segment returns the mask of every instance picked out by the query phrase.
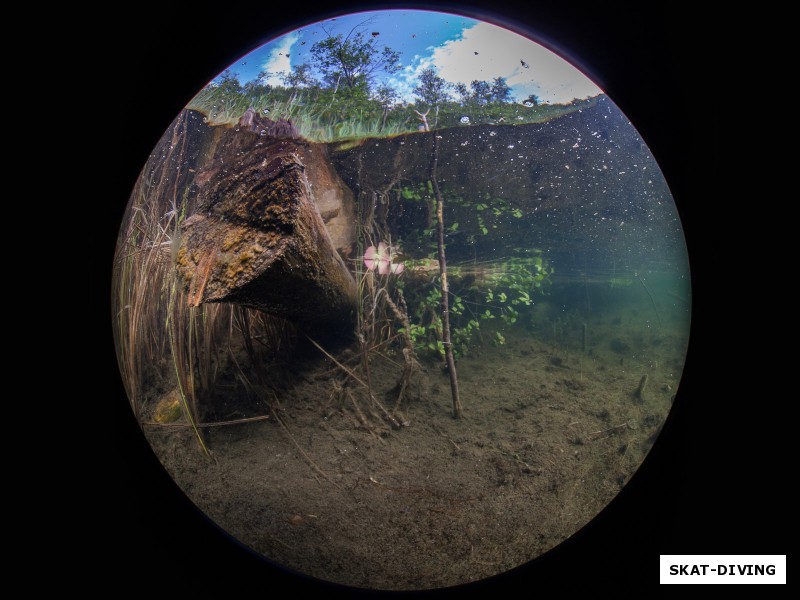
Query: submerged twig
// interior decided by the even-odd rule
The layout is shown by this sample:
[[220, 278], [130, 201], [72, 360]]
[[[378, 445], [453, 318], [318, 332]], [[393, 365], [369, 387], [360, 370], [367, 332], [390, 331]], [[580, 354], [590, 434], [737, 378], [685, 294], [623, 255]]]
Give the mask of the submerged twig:
[[306, 336], [312, 344], [330, 359], [339, 367], [343, 370], [349, 375], [356, 381], [369, 390], [369, 387], [366, 383], [353, 373], [353, 371], [345, 366], [324, 349], [316, 342], [310, 337]]
[[[612, 432], [629, 426], [627, 421], [619, 425], [615, 426], [602, 430], [594, 431], [589, 433], [590, 436], [602, 434]], [[597, 439], [599, 438], [594, 438]]]
[[153, 421], [147, 421], [142, 423], [142, 425], [158, 427], [173, 428], [188, 428], [192, 427], [203, 428], [220, 427], [261, 421], [270, 419], [271, 415], [262, 415], [260, 416], [250, 417], [232, 420], [206, 423], [198, 423], [194, 425], [187, 423], [160, 423]]
[[414, 353], [413, 342], [410, 335], [411, 328], [404, 297], [402, 293], [402, 290], [398, 289], [399, 300], [402, 310], [392, 301], [388, 293], [385, 296], [388, 305], [403, 326], [403, 337], [405, 345], [402, 351], [404, 359], [403, 371], [400, 379], [398, 383], [399, 391], [394, 407], [395, 412], [398, 409], [404, 397], [410, 383], [411, 374], [420, 366]]
[[642, 278], [640, 277], [638, 273], [634, 273], [635, 278], [641, 283], [649, 297], [659, 323], [660, 328], [662, 324], [661, 318], [659, 313], [653, 296], [649, 289]]
[[[297, 449], [312, 469], [325, 479], [327, 481], [336, 487], [341, 487], [326, 475], [321, 469], [308, 455], [300, 446], [287, 427], [280, 418], [274, 408], [270, 407], [271, 412], [273, 417], [279, 424]], [[277, 399], [273, 392], [273, 396], [277, 403]]]
[[460, 399], [457, 376], [450, 332], [449, 307], [449, 288], [447, 276], [445, 253], [443, 209], [444, 201], [436, 179], [439, 148], [439, 136], [434, 134], [434, 146], [433, 159], [431, 167], [431, 182], [437, 203], [438, 237], [438, 253], [441, 281], [441, 295], [443, 342], [445, 349], [446, 362], [450, 378], [453, 406], [453, 416], [457, 419], [461, 418], [462, 409]]

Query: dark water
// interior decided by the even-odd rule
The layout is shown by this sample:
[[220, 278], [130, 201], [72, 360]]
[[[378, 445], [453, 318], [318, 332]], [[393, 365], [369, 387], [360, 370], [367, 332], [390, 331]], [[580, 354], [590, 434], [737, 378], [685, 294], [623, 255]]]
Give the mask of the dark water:
[[[688, 336], [691, 297], [689, 266], [680, 222], [670, 191], [656, 163], [634, 128], [610, 100], [602, 97], [590, 107], [544, 124], [509, 127], [479, 127], [441, 132], [439, 176], [443, 202], [446, 252], [451, 271], [451, 293], [465, 302], [463, 312], [454, 316], [457, 329], [472, 319], [501, 330], [535, 332], [543, 322], [566, 314], [581, 320], [634, 304], [653, 326], [676, 328]], [[332, 157], [353, 190], [373, 189], [384, 176], [390, 160], [423, 173], [409, 172], [384, 200], [383, 236], [413, 270], [414, 259], [437, 258], [436, 219], [431, 217], [436, 203], [425, 166], [416, 157], [428, 149], [420, 135], [355, 149]], [[436, 283], [434, 278], [410, 278], [405, 287], [412, 314]], [[355, 177], [345, 163], [375, 164], [376, 170], [362, 169]]]

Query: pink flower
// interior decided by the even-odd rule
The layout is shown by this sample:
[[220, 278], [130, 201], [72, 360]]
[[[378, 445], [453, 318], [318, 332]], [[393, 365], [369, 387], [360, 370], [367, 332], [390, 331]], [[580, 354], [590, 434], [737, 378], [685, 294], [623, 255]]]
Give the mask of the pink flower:
[[384, 275], [389, 273], [400, 274], [404, 269], [404, 264], [400, 263], [392, 263], [392, 257], [389, 248], [384, 242], [380, 242], [377, 247], [371, 246], [366, 249], [364, 256], [364, 261], [366, 268], [370, 271], [377, 269], [379, 274]]

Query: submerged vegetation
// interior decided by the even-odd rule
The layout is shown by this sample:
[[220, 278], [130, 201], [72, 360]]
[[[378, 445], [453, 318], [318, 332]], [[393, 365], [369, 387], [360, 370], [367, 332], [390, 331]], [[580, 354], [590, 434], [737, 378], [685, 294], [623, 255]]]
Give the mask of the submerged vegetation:
[[[465, 356], [477, 339], [485, 341], [480, 323], [496, 319], [500, 326], [515, 324], [519, 317], [550, 284], [553, 269], [540, 249], [517, 249], [514, 255], [489, 261], [462, 261], [448, 266], [451, 291], [449, 304], [452, 326], [452, 342], [456, 356]], [[443, 355], [445, 350], [442, 338], [442, 321], [438, 310], [441, 300], [438, 277], [434, 276], [426, 283], [418, 274], [432, 273], [432, 267], [436, 265], [437, 244], [435, 240], [436, 202], [430, 182], [425, 181], [413, 186], [403, 186], [398, 196], [412, 207], [417, 204], [417, 218], [413, 217], [411, 207], [405, 211], [405, 227], [397, 227], [405, 246], [427, 252], [426, 257], [409, 261], [410, 282], [407, 297], [411, 311], [410, 334], [419, 352]], [[447, 192], [447, 239], [463, 253], [465, 248], [474, 248], [478, 239], [492, 246], [505, 245], [499, 234], [507, 230], [510, 223], [523, 217], [522, 210], [501, 197], [486, 194], [473, 198]], [[487, 328], [494, 343], [502, 346], [504, 338], [496, 325]]]
[[[203, 452], [208, 453], [203, 430], [204, 423], [224, 419], [213, 400], [225, 393], [248, 399], [254, 404], [263, 406], [269, 370], [276, 357], [285, 352], [293, 337], [291, 323], [256, 310], [233, 304], [204, 304], [197, 307], [189, 306], [187, 293], [176, 276], [175, 262], [183, 221], [197, 209], [188, 193], [193, 171], [187, 146], [188, 116], [183, 112], [165, 134], [142, 173], [132, 194], [128, 212], [119, 234], [114, 262], [112, 303], [114, 330], [120, 373], [134, 413], [141, 423], [170, 424], [179, 413], [186, 419], [184, 425], [193, 428]], [[182, 410], [174, 411], [176, 396]]]
[[[513, 257], [506, 260], [449, 266], [451, 286], [450, 310], [453, 348], [457, 357], [464, 357], [475, 344], [490, 342], [496, 345], [503, 345], [505, 338], [502, 331], [506, 326], [514, 325], [529, 313], [530, 309], [550, 284], [553, 270], [542, 256]], [[422, 355], [433, 354], [443, 356], [445, 350], [442, 339], [442, 323], [439, 308], [441, 297], [438, 278], [434, 278], [428, 285], [421, 285], [418, 280], [408, 287], [407, 296], [412, 312], [409, 332], [416, 348]]]

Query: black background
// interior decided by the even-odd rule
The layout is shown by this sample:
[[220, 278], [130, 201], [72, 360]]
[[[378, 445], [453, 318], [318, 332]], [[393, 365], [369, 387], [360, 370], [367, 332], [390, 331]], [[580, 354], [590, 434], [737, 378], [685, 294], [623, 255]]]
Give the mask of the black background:
[[[684, 587], [658, 585], [659, 554], [785, 554], [787, 538], [786, 481], [792, 470], [785, 453], [779, 405], [790, 400], [760, 375], [767, 360], [750, 337], [760, 327], [745, 315], [739, 286], [742, 279], [738, 225], [731, 218], [731, 184], [723, 175], [723, 132], [735, 124], [721, 97], [730, 90], [730, 32], [718, 14], [698, 14], [691, 3], [639, 2], [532, 1], [525, 3], [494, 0], [483, 3], [404, 3], [421, 8], [468, 10], [475, 16], [495, 17], [561, 47], [616, 102], [642, 135], [662, 169], [678, 205], [689, 247], [694, 303], [690, 350], [678, 397], [658, 441], [635, 477], [593, 522], [556, 549], [513, 572], [476, 585], [436, 593], [453, 597], [492, 592], [520, 598], [544, 594], [613, 594], [619, 597], [681, 597]], [[139, 171], [170, 122], [198, 90], [233, 61], [272, 37], [323, 17], [355, 9], [399, 7], [392, 3], [251, 2], [132, 3], [110, 23], [111, 47], [101, 49], [117, 59], [109, 77], [120, 142], [110, 173], [102, 265], [103, 285], [110, 284], [111, 257], [121, 217]], [[340, 597], [369, 595], [314, 582], [272, 566], [231, 541], [186, 500], [152, 454], [129, 409], [119, 377], [108, 322], [103, 355], [115, 408], [115, 493], [111, 497], [112, 522], [95, 542], [112, 564], [110, 568], [132, 586], [189, 593], [219, 590], [238, 598], [244, 591], [274, 596], [278, 590], [320, 591]]]

